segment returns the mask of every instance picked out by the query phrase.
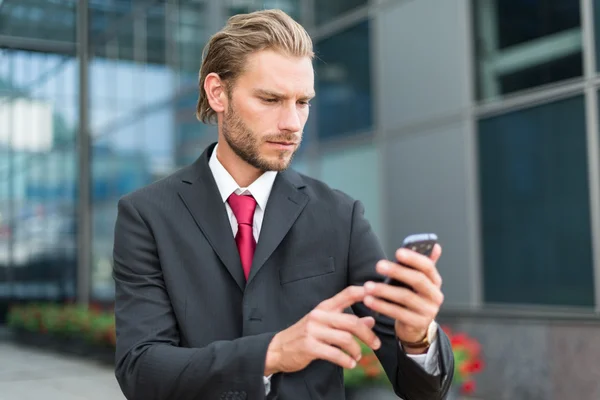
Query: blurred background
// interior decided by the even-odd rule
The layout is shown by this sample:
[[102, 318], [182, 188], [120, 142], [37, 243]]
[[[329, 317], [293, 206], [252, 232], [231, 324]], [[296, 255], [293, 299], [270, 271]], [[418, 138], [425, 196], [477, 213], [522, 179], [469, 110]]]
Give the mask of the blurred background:
[[[445, 305], [438, 319], [447, 329], [468, 335], [478, 343], [485, 365], [469, 392], [484, 399], [600, 399], [600, 387], [600, 216], [599, 65], [600, 35], [600, 0], [580, 0], [0, 0], [0, 324], [11, 330], [10, 307], [16, 304], [69, 304], [109, 311], [113, 300], [112, 245], [117, 201], [121, 196], [193, 162], [216, 137], [215, 127], [201, 124], [195, 118], [198, 72], [205, 43], [233, 14], [265, 8], [280, 8], [305, 25], [315, 41], [316, 94], [302, 147], [293, 163], [296, 169], [347, 192], [365, 204], [366, 214], [390, 256], [408, 233], [437, 232], [444, 250], [438, 266], [444, 280]], [[0, 348], [0, 387], [7, 385], [15, 364], [2, 351], [18, 359], [20, 353], [8, 344]], [[23, 315], [12, 316], [12, 325], [28, 318]], [[28, 331], [49, 329], [39, 324]]]

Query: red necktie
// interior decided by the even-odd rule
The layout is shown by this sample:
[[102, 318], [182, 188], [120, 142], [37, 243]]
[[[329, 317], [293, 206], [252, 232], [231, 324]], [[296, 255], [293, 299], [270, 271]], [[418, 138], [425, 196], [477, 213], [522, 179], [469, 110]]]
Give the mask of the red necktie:
[[257, 204], [255, 199], [249, 195], [238, 195], [233, 192], [227, 200], [238, 222], [238, 230], [235, 238], [244, 272], [246, 279], [248, 279], [256, 245], [256, 242], [253, 235], [253, 221], [255, 209]]

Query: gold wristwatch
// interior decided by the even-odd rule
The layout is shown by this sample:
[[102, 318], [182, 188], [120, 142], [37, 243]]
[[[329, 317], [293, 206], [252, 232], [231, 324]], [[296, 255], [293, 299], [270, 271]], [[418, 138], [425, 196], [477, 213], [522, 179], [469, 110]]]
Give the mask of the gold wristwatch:
[[403, 347], [413, 349], [423, 349], [428, 348], [435, 339], [437, 335], [438, 324], [433, 320], [428, 329], [427, 333], [423, 339], [419, 341], [415, 342], [407, 342], [400, 340]]

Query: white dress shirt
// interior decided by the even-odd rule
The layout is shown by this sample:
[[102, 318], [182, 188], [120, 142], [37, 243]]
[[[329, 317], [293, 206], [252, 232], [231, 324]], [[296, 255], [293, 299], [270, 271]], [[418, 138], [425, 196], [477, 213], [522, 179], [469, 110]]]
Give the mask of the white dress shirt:
[[[253, 235], [256, 242], [258, 242], [264, 214], [270, 194], [277, 172], [273, 171], [269, 171], [264, 173], [247, 188], [241, 188], [221, 163], [216, 156], [218, 146], [215, 146], [209, 161], [209, 166], [216, 182], [219, 191], [226, 208], [234, 237], [237, 233], [238, 227], [237, 221], [234, 214], [227, 201], [232, 192], [241, 195], [251, 195], [255, 198], [257, 205], [254, 215], [253, 224]], [[431, 345], [426, 354], [414, 355], [408, 355], [430, 374], [437, 375], [440, 373], [439, 368], [437, 346], [437, 338]], [[264, 378], [266, 393], [268, 394], [270, 390], [270, 376]]]

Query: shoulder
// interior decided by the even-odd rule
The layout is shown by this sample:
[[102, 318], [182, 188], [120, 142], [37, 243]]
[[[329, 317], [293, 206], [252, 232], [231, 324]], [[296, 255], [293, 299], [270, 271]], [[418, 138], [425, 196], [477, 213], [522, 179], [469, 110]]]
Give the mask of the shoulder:
[[329, 184], [296, 171], [289, 171], [297, 175], [299, 181], [300, 181], [305, 185], [304, 190], [309, 197], [311, 202], [319, 205], [336, 208], [342, 212], [351, 212], [356, 205], [361, 203], [340, 189], [331, 187]]

